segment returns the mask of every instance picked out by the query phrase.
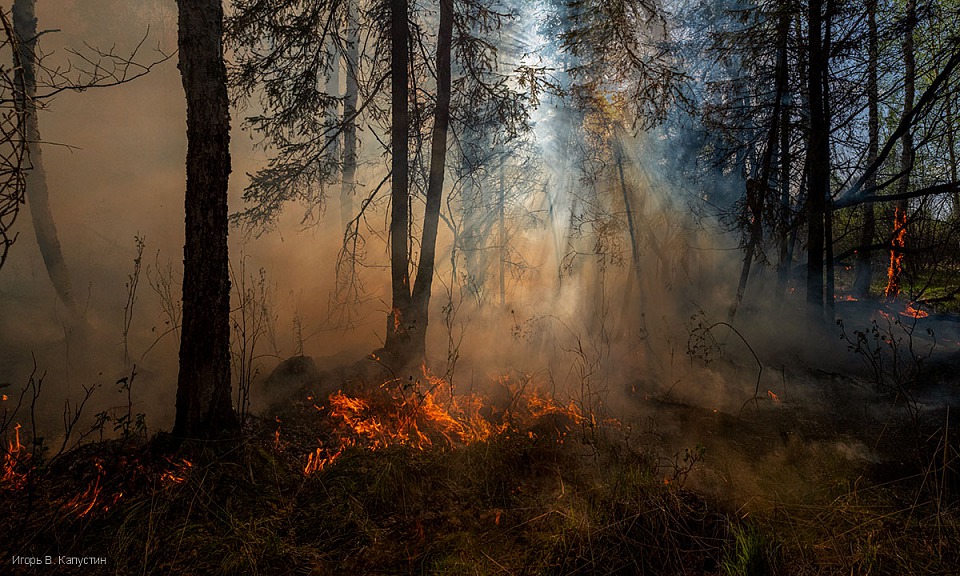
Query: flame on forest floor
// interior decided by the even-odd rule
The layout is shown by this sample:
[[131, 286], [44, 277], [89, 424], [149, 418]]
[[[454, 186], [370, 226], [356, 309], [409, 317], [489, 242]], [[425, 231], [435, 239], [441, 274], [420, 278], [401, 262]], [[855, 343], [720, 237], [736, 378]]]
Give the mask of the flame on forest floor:
[[775, 404], [780, 404], [781, 402], [779, 396], [772, 391], [768, 389], [767, 394], [773, 402]]
[[84, 517], [91, 513], [100, 499], [102, 488], [101, 484], [105, 476], [104, 468], [100, 462], [96, 461], [97, 474], [93, 482], [88, 485], [84, 491], [69, 500], [63, 505], [63, 509], [74, 513], [78, 517]]
[[925, 318], [929, 316], [929, 313], [923, 310], [918, 309], [914, 307], [913, 303], [909, 303], [904, 310], [900, 312], [900, 315], [908, 317], [920, 319], [921, 318]]
[[835, 295], [834, 298], [837, 301], [845, 301], [854, 302], [858, 301], [858, 298], [852, 295]]
[[182, 457], [179, 462], [175, 462], [168, 460], [172, 467], [161, 473], [160, 480], [164, 485], [169, 486], [183, 484], [187, 479], [193, 466], [192, 462]]
[[[307, 456], [303, 474], [309, 475], [324, 469], [341, 457], [346, 449], [353, 447], [374, 450], [397, 445], [407, 446], [422, 450], [435, 446], [454, 447], [485, 441], [510, 429], [526, 429], [546, 417], [555, 417], [579, 425], [587, 420], [581, 410], [572, 402], [565, 405], [535, 391], [522, 391], [514, 394], [511, 404], [497, 413], [487, 399], [477, 394], [455, 395], [449, 382], [431, 374], [427, 368], [423, 367], [424, 380], [411, 385], [394, 381], [383, 384], [378, 391], [364, 398], [351, 396], [339, 391], [329, 396], [327, 407], [313, 406], [326, 414], [334, 427], [332, 442], [323, 443]], [[562, 443], [565, 433], [557, 430], [557, 441]], [[532, 438], [538, 436], [532, 429], [526, 432]], [[501, 383], [509, 388], [507, 380], [501, 378]]]
[[20, 437], [21, 424], [17, 423], [14, 428], [14, 434], [12, 439], [8, 440], [8, 445], [3, 457], [2, 474], [0, 477], [0, 485], [12, 489], [18, 489], [22, 487], [26, 481], [27, 475], [24, 469], [31, 455], [25, 452]]
[[901, 285], [901, 275], [903, 271], [903, 249], [905, 245], [907, 230], [907, 215], [905, 210], [900, 206], [896, 206], [894, 220], [894, 229], [895, 233], [891, 243], [890, 256], [890, 263], [888, 269], [888, 283], [885, 290], [885, 297], [890, 298], [894, 298], [900, 293]]

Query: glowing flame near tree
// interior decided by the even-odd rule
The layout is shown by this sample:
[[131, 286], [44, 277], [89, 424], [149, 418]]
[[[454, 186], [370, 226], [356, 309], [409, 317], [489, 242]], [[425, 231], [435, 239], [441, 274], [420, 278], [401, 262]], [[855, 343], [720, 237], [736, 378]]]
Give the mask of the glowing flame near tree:
[[907, 230], [907, 218], [906, 211], [899, 205], [895, 207], [894, 229], [895, 233], [892, 242], [890, 253], [890, 264], [888, 270], [888, 283], [885, 290], [885, 296], [888, 298], [894, 298], [900, 293], [901, 287], [901, 275], [903, 271], [903, 249], [905, 245]]

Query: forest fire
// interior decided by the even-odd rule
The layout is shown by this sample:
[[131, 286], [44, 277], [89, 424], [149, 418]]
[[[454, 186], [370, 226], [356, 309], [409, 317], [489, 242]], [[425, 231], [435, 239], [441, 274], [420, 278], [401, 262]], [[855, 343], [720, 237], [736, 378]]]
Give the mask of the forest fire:
[[0, 516], [0, 574], [45, 571], [10, 558], [103, 557], [90, 574], [522, 574], [960, 574], [960, 447], [957, 424], [960, 401], [960, 142], [955, 129], [960, 92], [960, 2], [649, 2], [642, 0], [167, 1], [11, 2], [0, 10]]

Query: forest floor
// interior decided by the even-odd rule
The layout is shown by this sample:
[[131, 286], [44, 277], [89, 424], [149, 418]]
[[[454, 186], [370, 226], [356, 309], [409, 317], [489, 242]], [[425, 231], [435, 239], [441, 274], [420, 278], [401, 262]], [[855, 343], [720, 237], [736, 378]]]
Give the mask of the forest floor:
[[[735, 410], [630, 386], [617, 418], [591, 411], [589, 402], [554, 399], [528, 382], [505, 384], [499, 398], [456, 396], [430, 375], [372, 388], [349, 380], [383, 377], [376, 368], [316, 373], [307, 365], [292, 370], [311, 375], [294, 383], [299, 400], [265, 417], [248, 416], [241, 438], [232, 442], [187, 445], [174, 452], [168, 437], [99, 439], [45, 461], [29, 456], [30, 446], [9, 446], [0, 487], [0, 573], [7, 574], [876, 574], [960, 574], [960, 411], [948, 407], [960, 404], [960, 356], [952, 352], [929, 362], [910, 390], [872, 388], [854, 377], [807, 368], [782, 369], [777, 393], [758, 380], [757, 395]], [[721, 362], [713, 369], [750, 381], [749, 369]], [[97, 560], [93, 566], [70, 563], [82, 558]]]

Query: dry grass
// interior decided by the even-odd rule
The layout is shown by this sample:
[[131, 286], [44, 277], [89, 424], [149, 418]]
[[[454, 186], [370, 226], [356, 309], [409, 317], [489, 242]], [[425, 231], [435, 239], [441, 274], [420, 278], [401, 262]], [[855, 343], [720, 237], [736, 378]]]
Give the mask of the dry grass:
[[[682, 486], [684, 464], [627, 443], [616, 427], [590, 428], [589, 418], [565, 435], [543, 432], [555, 419], [508, 427], [486, 440], [463, 445], [352, 447], [323, 470], [304, 476], [305, 456], [334, 430], [313, 410], [302, 423], [284, 419], [280, 443], [275, 437], [276, 421], [251, 419], [242, 442], [227, 446], [189, 445], [171, 454], [163, 436], [138, 446], [116, 442], [90, 443], [35, 471], [30, 488], [0, 491], [0, 551], [3, 574], [342, 574], [960, 574], [956, 542], [960, 541], [957, 500], [935, 481], [937, 472], [875, 486], [865, 480], [837, 485], [804, 503], [777, 501], [755, 507], [746, 519]], [[106, 556], [107, 566], [44, 570], [12, 565], [11, 556]]]

